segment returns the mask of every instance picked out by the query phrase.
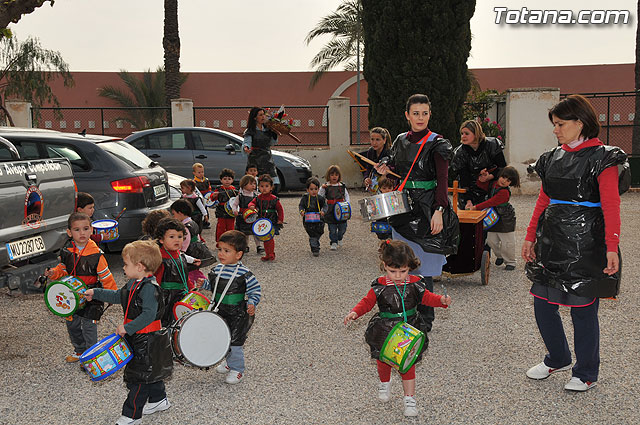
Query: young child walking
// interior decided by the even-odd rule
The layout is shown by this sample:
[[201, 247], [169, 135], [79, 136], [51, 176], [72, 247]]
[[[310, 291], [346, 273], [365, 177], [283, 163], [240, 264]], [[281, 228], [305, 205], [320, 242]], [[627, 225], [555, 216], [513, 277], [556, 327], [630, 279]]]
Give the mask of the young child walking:
[[324, 232], [324, 223], [323, 218], [326, 211], [326, 201], [323, 196], [318, 195], [320, 184], [319, 179], [312, 177], [306, 181], [306, 186], [307, 194], [303, 195], [299, 203], [299, 211], [303, 221], [303, 226], [309, 237], [309, 242], [312, 254], [315, 257], [319, 256], [320, 248], [320, 244], [319, 239]]
[[499, 219], [495, 225], [488, 229], [487, 238], [487, 243], [496, 256], [495, 265], [500, 265], [505, 264], [505, 270], [510, 271], [515, 270], [516, 260], [515, 235], [516, 217], [515, 211], [513, 207], [509, 202], [511, 194], [509, 187], [520, 187], [520, 179], [518, 171], [513, 166], [507, 166], [502, 169], [496, 180], [492, 181], [482, 182], [479, 179], [475, 184], [484, 190], [488, 190], [489, 195], [489, 199], [472, 207], [473, 210], [481, 210], [492, 207], [496, 212], [499, 217]]
[[244, 175], [241, 179], [239, 184], [240, 188], [238, 196], [232, 199], [230, 203], [232, 209], [236, 215], [235, 222], [235, 230], [238, 230], [248, 236], [246, 237], [252, 236], [256, 244], [256, 250], [259, 255], [264, 254], [264, 249], [259, 238], [253, 234], [252, 229], [253, 222], [247, 223], [244, 216], [245, 212], [250, 209], [249, 205], [258, 196], [256, 179], [251, 175]]
[[[371, 319], [365, 333], [365, 339], [371, 350], [371, 357], [377, 360], [377, 366], [380, 383], [378, 387], [378, 398], [383, 401], [388, 401], [390, 397], [391, 366], [379, 360], [382, 347], [389, 333], [396, 324], [404, 321], [425, 333], [425, 342], [416, 362], [420, 360], [428, 344], [426, 322], [416, 307], [421, 304], [437, 307], [446, 307], [452, 303], [451, 297], [434, 294], [428, 291], [423, 277], [409, 274], [410, 271], [419, 267], [420, 262], [410, 247], [403, 241], [382, 241], [379, 250], [380, 266], [386, 273], [372, 282], [371, 288], [365, 297], [344, 318], [345, 325], [370, 311], [377, 302], [379, 310]], [[418, 416], [418, 411], [415, 396], [415, 363], [406, 373], [401, 374], [404, 393], [404, 416]]]
[[235, 217], [227, 212], [225, 208], [226, 203], [233, 197], [237, 196], [237, 191], [233, 184], [235, 174], [233, 170], [224, 167], [221, 171], [219, 176], [221, 183], [212, 193], [212, 199], [217, 199], [219, 203], [216, 207], [216, 215], [217, 219], [216, 232], [216, 243], [224, 232], [234, 229]]
[[148, 213], [142, 221], [141, 226], [143, 235], [138, 240], [151, 240], [155, 239], [155, 232], [157, 225], [162, 219], [167, 218], [171, 218], [171, 214], [168, 210], [164, 209], [160, 209], [158, 210], [154, 210]]
[[[283, 208], [278, 198], [271, 193], [274, 185], [271, 176], [267, 174], [263, 174], [259, 179], [259, 190], [260, 194], [249, 204], [249, 208], [257, 210], [259, 218], [266, 218], [271, 221], [275, 228], [275, 235], [279, 235], [279, 229], [282, 225], [284, 220], [284, 213]], [[264, 241], [265, 256], [261, 257], [261, 261], [271, 261], [275, 260], [275, 237], [267, 241]]]
[[[90, 237], [92, 233], [91, 220], [86, 213], [76, 212], [71, 214], [68, 220], [67, 234], [73, 240], [61, 249], [60, 254], [61, 263], [51, 269], [47, 269], [45, 275], [51, 280], [57, 280], [69, 274], [82, 280], [88, 288], [95, 288], [118, 289], [103, 253]], [[75, 352], [65, 357], [66, 362], [77, 362], [84, 351], [97, 343], [97, 322], [102, 316], [104, 309], [104, 304], [99, 301], [92, 301], [68, 318], [66, 323], [69, 336]]]
[[256, 308], [261, 298], [261, 287], [258, 281], [251, 271], [240, 262], [247, 246], [247, 238], [245, 234], [237, 230], [232, 230], [224, 233], [220, 238], [218, 256], [220, 264], [216, 265], [209, 274], [209, 278], [213, 285], [213, 301], [216, 307], [214, 309], [225, 321], [231, 330], [231, 347], [226, 359], [216, 367], [216, 371], [227, 375], [225, 381], [229, 384], [237, 384], [243, 379], [245, 368], [245, 363], [243, 346], [255, 318]]
[[328, 207], [327, 213], [324, 215], [324, 219], [327, 224], [329, 229], [330, 247], [331, 250], [337, 250], [342, 244], [342, 240], [347, 228], [347, 220], [340, 221], [335, 218], [334, 211], [336, 203], [341, 202], [350, 202], [349, 195], [345, 185], [341, 180], [341, 171], [338, 165], [331, 165], [327, 170], [325, 177], [327, 183], [323, 184], [318, 193], [321, 196], [325, 197]]
[[[372, 223], [372, 231], [376, 231], [375, 232], [379, 240], [386, 240], [392, 238], [391, 226], [388, 222], [388, 218], [384, 218], [376, 221]], [[396, 182], [384, 176], [378, 179], [378, 193], [387, 193], [393, 191]]]
[[[93, 215], [95, 211], [95, 201], [93, 197], [88, 193], [82, 192], [78, 192], [76, 198], [76, 207], [75, 211], [87, 214], [93, 222]], [[90, 237], [96, 244], [102, 242], [103, 238], [103, 233], [92, 233]]]
[[173, 363], [169, 335], [166, 328], [162, 328], [160, 319], [163, 312], [163, 301], [161, 291], [153, 274], [162, 262], [161, 254], [158, 245], [151, 241], [136, 241], [126, 245], [122, 252], [124, 274], [129, 280], [121, 290], [90, 289], [85, 292], [86, 299], [92, 302], [97, 300], [115, 304], [121, 304], [124, 315], [124, 323], [117, 326], [115, 332], [126, 340], [133, 352], [134, 356], [124, 369], [124, 380], [129, 391], [122, 408], [122, 415], [115, 425], [140, 424], [142, 415], [151, 414], [168, 409], [171, 405], [167, 398], [164, 381], [172, 375]]
[[193, 208], [192, 218], [201, 230], [205, 219], [208, 219], [208, 212], [204, 204], [204, 201], [194, 181], [190, 179], [185, 179], [180, 184], [183, 199], [187, 199], [192, 204]]
[[[202, 196], [205, 197], [212, 191], [212, 188], [209, 179], [205, 177], [205, 172], [203, 164], [199, 163], [194, 163], [192, 167], [193, 177], [195, 183], [197, 188]], [[208, 213], [203, 219], [203, 228], [206, 229], [210, 228], [209, 217]]]

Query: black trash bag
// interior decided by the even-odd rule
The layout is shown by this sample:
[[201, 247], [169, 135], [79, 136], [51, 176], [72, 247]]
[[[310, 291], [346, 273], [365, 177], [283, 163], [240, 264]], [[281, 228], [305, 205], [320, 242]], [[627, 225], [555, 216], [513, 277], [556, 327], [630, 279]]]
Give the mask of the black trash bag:
[[168, 329], [163, 327], [161, 330], [148, 333], [138, 333], [131, 335], [125, 335], [126, 340], [133, 352], [133, 357], [130, 362], [126, 365], [124, 373], [124, 381], [128, 383], [152, 383], [164, 380], [171, 376], [173, 368], [173, 357]]
[[242, 346], [246, 341], [248, 333], [254, 322], [256, 316], [250, 316], [247, 311], [247, 302], [245, 301], [237, 305], [229, 305], [221, 304], [217, 313], [226, 321], [231, 333], [231, 341], [230, 345], [235, 346]]
[[205, 243], [199, 240], [197, 241], [191, 241], [185, 253], [185, 254], [198, 259], [202, 260], [202, 264], [200, 266], [196, 266], [192, 264], [188, 264], [188, 271], [196, 270], [202, 267], [208, 266], [216, 262], [216, 258]]

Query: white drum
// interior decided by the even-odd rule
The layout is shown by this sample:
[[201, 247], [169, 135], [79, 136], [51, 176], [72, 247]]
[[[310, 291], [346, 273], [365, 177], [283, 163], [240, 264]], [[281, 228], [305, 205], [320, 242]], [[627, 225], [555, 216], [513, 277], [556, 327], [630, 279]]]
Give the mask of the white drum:
[[411, 208], [408, 199], [407, 192], [392, 191], [391, 192], [383, 193], [369, 197], [367, 197], [359, 201], [361, 213], [364, 219], [371, 221], [373, 221], [392, 216], [410, 212]]
[[230, 331], [224, 319], [219, 315], [211, 311], [197, 311], [184, 316], [175, 323], [171, 332], [171, 345], [175, 356], [179, 361], [188, 363], [196, 367], [204, 368], [212, 366], [224, 359], [230, 347], [231, 337]]

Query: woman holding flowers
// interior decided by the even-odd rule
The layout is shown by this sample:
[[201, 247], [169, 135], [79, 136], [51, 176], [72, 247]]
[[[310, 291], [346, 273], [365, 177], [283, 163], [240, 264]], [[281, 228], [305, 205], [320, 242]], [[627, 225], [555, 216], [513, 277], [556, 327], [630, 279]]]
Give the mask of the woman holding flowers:
[[272, 157], [271, 146], [277, 143], [277, 139], [278, 135], [264, 125], [267, 120], [266, 109], [259, 107], [252, 107], [250, 111], [247, 123], [247, 127], [244, 133], [243, 150], [248, 156], [247, 163], [257, 167], [259, 175], [267, 174], [271, 176], [275, 185], [280, 183], [277, 174], [275, 164]]

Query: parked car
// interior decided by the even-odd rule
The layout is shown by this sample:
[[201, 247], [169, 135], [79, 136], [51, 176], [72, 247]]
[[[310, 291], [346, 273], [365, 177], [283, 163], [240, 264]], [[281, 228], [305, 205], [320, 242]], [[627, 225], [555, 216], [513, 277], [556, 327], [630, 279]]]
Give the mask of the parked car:
[[157, 163], [121, 139], [113, 137], [94, 135], [85, 135], [38, 129], [23, 129], [8, 127], [0, 127], [0, 135], [14, 144], [23, 159], [67, 158], [71, 164], [78, 191], [90, 193], [96, 201], [94, 219], [118, 219], [119, 240], [102, 245], [110, 251], [119, 251], [126, 243], [138, 238], [141, 233], [141, 220], [152, 210], [170, 207], [168, 181], [166, 171]]
[[[247, 157], [241, 149], [243, 139], [235, 134], [221, 130], [202, 127], [166, 127], [139, 131], [123, 139], [152, 159], [159, 162], [167, 171], [184, 176], [192, 177], [192, 165], [198, 161], [205, 166], [205, 174], [213, 183], [219, 183], [219, 173], [222, 168], [229, 168], [235, 171], [236, 183], [245, 173]], [[312, 174], [310, 164], [306, 159], [289, 153], [272, 150], [273, 157], [280, 180], [280, 190], [297, 190], [304, 189], [306, 181]]]

